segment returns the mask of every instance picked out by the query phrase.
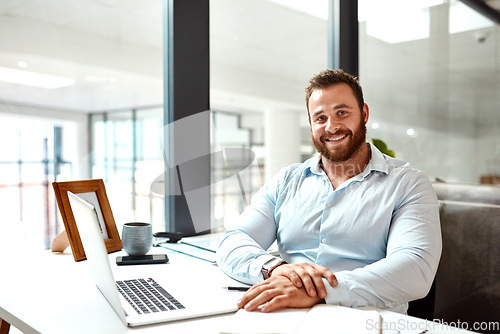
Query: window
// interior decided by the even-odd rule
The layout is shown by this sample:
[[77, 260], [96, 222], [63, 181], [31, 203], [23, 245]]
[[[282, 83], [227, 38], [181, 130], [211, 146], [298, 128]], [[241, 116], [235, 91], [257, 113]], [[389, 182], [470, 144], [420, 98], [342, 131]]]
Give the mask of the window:
[[163, 197], [150, 190], [155, 178], [163, 173], [164, 165], [162, 154], [163, 110], [161, 106], [153, 108], [143, 108], [112, 112], [94, 113], [90, 114], [92, 150], [91, 168], [92, 178], [99, 178], [104, 180], [115, 220], [120, 232], [123, 224], [128, 221], [143, 221], [152, 222], [156, 231], [164, 229], [164, 212]]
[[56, 205], [51, 184], [57, 178], [71, 178], [76, 171], [75, 166], [78, 160], [73, 148], [76, 142], [77, 125], [73, 122], [64, 122], [28, 117], [0, 114], [0, 141], [5, 144], [0, 159], [0, 199], [3, 217], [2, 224], [9, 224], [12, 228], [16, 227], [28, 235], [31, 230], [38, 232], [32, 240], [32, 246], [40, 248], [49, 248], [53, 237], [61, 230], [60, 221], [56, 219]]
[[[57, 219], [55, 199], [51, 183], [55, 181], [75, 180], [101, 177], [107, 180], [106, 188], [118, 223], [138, 219], [162, 221], [162, 210], [157, 210], [156, 198], [151, 198], [142, 180], [154, 169], [162, 169], [157, 165], [161, 158], [161, 139], [156, 140], [158, 124], [162, 124], [163, 83], [162, 58], [162, 0], [148, 0], [136, 2], [80, 1], [53, 0], [49, 2], [5, 0], [0, 7], [0, 133], [3, 144], [0, 159], [0, 197], [7, 205], [1, 207], [6, 217], [0, 224], [34, 237], [31, 244], [36, 248], [49, 248], [54, 236], [64, 229], [62, 221]], [[107, 121], [101, 118], [106, 113]]]

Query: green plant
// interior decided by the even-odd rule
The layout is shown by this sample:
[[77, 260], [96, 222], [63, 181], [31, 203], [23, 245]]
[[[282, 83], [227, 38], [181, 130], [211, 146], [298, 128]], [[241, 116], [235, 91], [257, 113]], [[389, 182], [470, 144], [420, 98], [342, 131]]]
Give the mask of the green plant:
[[395, 154], [393, 150], [388, 149], [388, 148], [387, 144], [383, 141], [379, 139], [376, 139], [372, 138], [372, 142], [382, 153], [394, 158], [395, 156]]

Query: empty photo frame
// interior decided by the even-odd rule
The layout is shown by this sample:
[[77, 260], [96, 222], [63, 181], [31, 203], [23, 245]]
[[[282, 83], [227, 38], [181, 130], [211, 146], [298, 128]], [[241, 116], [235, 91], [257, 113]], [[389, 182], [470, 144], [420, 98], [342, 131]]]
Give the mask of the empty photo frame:
[[89, 202], [94, 205], [96, 210], [108, 253], [121, 250], [122, 246], [121, 241], [108, 200], [104, 184], [103, 179], [91, 179], [78, 181], [56, 182], [52, 183], [57, 202], [63, 221], [68, 240], [72, 250], [75, 261], [80, 261], [86, 259], [84, 250], [67, 193], [69, 191]]

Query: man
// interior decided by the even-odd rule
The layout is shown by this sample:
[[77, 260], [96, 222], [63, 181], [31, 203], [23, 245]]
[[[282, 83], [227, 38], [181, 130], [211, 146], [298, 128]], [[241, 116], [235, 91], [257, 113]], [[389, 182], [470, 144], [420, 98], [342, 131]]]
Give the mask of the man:
[[[312, 78], [306, 92], [306, 103], [313, 142], [320, 155], [300, 164], [295, 164], [284, 169], [261, 188], [235, 226], [224, 233], [217, 255], [219, 267], [230, 276], [242, 282], [254, 284], [237, 305], [249, 311], [259, 310], [267, 312], [286, 307], [307, 307], [323, 302], [351, 307], [376, 307], [405, 313], [411, 300], [422, 298], [428, 293], [436, 272], [441, 252], [441, 238], [437, 198], [430, 183], [425, 175], [404, 162], [384, 155], [374, 146], [366, 142], [366, 126], [369, 116], [369, 108], [364, 102], [362, 90], [357, 79], [341, 70], [326, 70]], [[276, 239], [281, 258], [274, 257], [266, 251]]]

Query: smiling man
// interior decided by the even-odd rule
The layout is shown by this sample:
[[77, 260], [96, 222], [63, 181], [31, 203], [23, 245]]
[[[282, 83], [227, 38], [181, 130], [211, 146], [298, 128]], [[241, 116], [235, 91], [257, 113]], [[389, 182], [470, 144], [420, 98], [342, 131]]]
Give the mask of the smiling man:
[[[406, 162], [383, 155], [377, 148], [366, 142], [366, 126], [369, 116], [369, 108], [364, 102], [362, 90], [357, 79], [341, 70], [326, 70], [313, 77], [306, 91], [306, 103], [313, 144], [320, 154], [302, 163], [289, 166], [266, 183], [253, 198], [252, 203], [242, 214], [234, 228], [228, 229], [223, 236], [217, 254], [219, 267], [231, 277], [253, 285], [237, 305], [249, 311], [259, 310], [265, 312], [287, 307], [309, 307], [318, 303], [327, 303], [353, 307], [374, 307], [406, 313], [409, 301], [424, 297], [430, 288], [436, 272], [441, 252], [441, 239], [437, 198], [427, 177]], [[265, 251], [276, 239], [281, 257], [276, 257]]]

